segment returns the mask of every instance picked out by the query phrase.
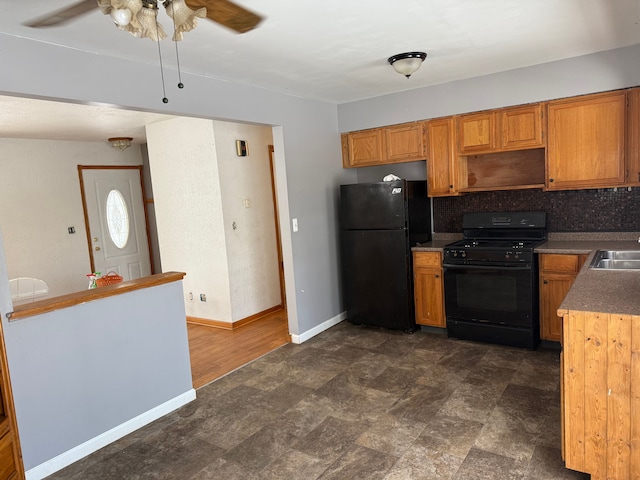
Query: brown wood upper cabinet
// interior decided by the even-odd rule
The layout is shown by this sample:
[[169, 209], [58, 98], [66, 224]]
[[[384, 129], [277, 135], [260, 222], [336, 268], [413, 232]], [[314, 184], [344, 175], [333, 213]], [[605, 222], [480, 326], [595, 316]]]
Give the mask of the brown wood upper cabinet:
[[558, 190], [613, 187], [624, 185], [626, 176], [625, 164], [626, 91], [617, 91], [609, 93], [590, 95], [548, 102], [548, 112], [547, 182], [545, 187], [549, 190]]
[[454, 121], [453, 117], [447, 117], [429, 121], [426, 125], [427, 137], [427, 170], [428, 196], [447, 196], [456, 194], [457, 189], [456, 180], [457, 168], [455, 164], [457, 158], [455, 154], [454, 125]]
[[458, 155], [468, 155], [537, 148], [544, 148], [544, 124], [543, 119], [544, 103], [533, 104], [462, 115], [457, 117]]
[[425, 159], [423, 122], [413, 122], [411, 123], [403, 124], [342, 134], [343, 166], [346, 168], [378, 165], [421, 160]]

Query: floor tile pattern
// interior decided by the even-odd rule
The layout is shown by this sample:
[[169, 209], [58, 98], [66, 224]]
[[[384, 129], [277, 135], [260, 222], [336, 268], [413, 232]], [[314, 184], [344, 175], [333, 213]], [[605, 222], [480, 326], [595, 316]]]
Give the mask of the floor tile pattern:
[[440, 333], [421, 331], [411, 334], [341, 323], [301, 345], [288, 344], [198, 390], [195, 401], [47, 478], [54, 480], [222, 479], [226, 480], [313, 479], [448, 480], [543, 480], [584, 479], [590, 476], [565, 469], [560, 455], [559, 351], [541, 348], [533, 351], [450, 339]]

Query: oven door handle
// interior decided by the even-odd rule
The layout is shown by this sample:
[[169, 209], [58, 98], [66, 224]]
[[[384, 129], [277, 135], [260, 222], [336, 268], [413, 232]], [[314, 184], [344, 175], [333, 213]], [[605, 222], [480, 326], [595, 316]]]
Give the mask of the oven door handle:
[[516, 267], [503, 265], [497, 266], [470, 265], [459, 265], [443, 264], [443, 269], [460, 270], [464, 269], [467, 270], [489, 270], [512, 271], [529, 271], [533, 268], [530, 266], [520, 266]]

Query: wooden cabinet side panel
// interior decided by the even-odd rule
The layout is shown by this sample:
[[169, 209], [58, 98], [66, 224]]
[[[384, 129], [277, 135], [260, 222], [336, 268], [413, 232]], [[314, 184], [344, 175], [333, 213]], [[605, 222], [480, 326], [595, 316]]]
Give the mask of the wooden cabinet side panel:
[[630, 479], [635, 480], [640, 479], [640, 316], [633, 316], [631, 330], [631, 359], [630, 376], [631, 380], [630, 397], [630, 421], [631, 427], [630, 436], [631, 440], [630, 445]]
[[631, 382], [631, 315], [615, 315], [611, 314], [609, 320], [608, 327], [607, 364], [608, 369], [607, 378], [607, 447], [606, 478], [615, 479], [621, 479], [630, 478], [630, 453], [631, 431], [631, 394], [630, 390]]
[[585, 471], [591, 474], [594, 479], [606, 479], [607, 427], [607, 406], [608, 402], [607, 387], [608, 320], [609, 315], [601, 313], [585, 312], [584, 349], [584, 362], [583, 366], [585, 373], [584, 383], [585, 425]]
[[584, 312], [570, 312], [563, 317], [563, 400], [564, 437], [563, 441], [566, 467], [586, 473], [585, 466], [585, 374], [584, 368], [585, 362], [585, 354], [584, 331], [585, 325]]
[[627, 162], [626, 181], [628, 185], [640, 185], [640, 88], [636, 88], [628, 92], [627, 123]]

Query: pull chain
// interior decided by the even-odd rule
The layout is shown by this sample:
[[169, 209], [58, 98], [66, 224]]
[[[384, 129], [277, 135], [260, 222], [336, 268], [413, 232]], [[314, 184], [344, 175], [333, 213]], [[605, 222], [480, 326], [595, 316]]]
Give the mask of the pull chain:
[[178, 87], [180, 89], [184, 88], [184, 84], [182, 83], [181, 76], [179, 57], [177, 38], [177, 33], [175, 21], [175, 13], [173, 5], [171, 7], [171, 17], [173, 22], [174, 30], [174, 34], [173, 36], [176, 54], [177, 67], [179, 80]]
[[[163, 95], [162, 103], [168, 103], [168, 99], [166, 96], [165, 84], [162, 59], [160, 44], [160, 40], [159, 35], [157, 41], [160, 65], [161, 79], [162, 83]], [[158, 31], [158, 26], [157, 17], [156, 20], [156, 34]]]

